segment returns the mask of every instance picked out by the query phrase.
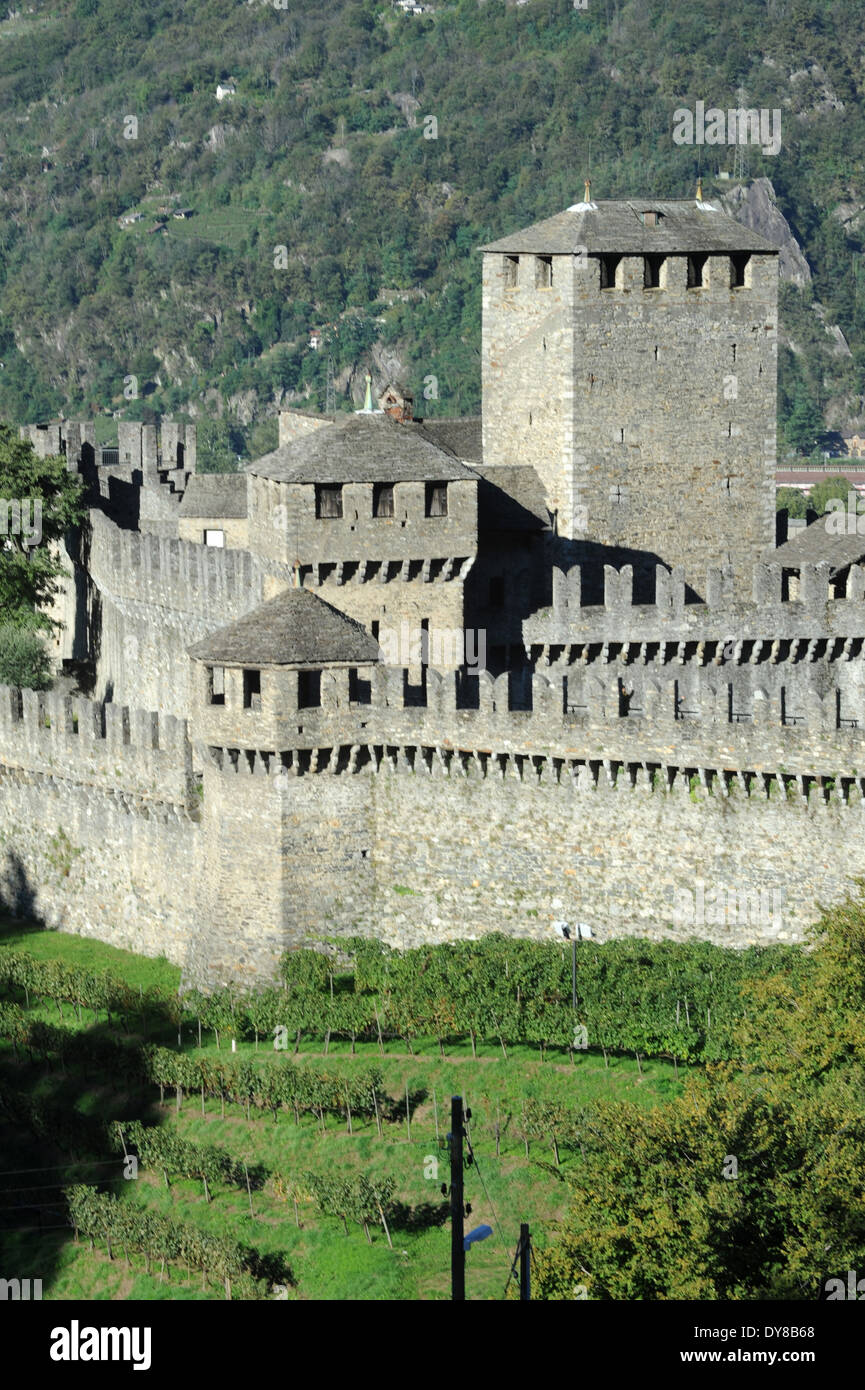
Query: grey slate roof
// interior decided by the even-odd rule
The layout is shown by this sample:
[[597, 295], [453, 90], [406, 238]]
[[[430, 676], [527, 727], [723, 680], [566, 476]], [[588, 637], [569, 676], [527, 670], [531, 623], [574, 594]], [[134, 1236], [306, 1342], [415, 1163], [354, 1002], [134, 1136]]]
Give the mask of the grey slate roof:
[[482, 438], [482, 416], [457, 418], [427, 419], [414, 422], [409, 426], [430, 442], [461, 460], [473, 464], [480, 463], [483, 457]]
[[533, 467], [525, 465], [478, 465], [481, 480], [478, 492], [479, 529], [490, 531], [541, 531], [550, 527], [550, 516], [541, 479]]
[[413, 426], [400, 424], [384, 414], [356, 414], [345, 425], [324, 427], [298, 439], [255, 461], [246, 467], [248, 473], [284, 482], [305, 483], [326, 483], [470, 480], [478, 476], [450, 453], [439, 447]]
[[795, 535], [781, 546], [767, 550], [764, 554], [764, 560], [777, 562], [789, 568], [795, 568], [803, 564], [814, 565], [827, 562], [832, 566], [832, 575], [852, 564], [865, 559], [865, 536], [832, 533], [827, 530], [825, 516], [798, 531]]
[[247, 514], [247, 482], [245, 473], [229, 474], [196, 474], [191, 475], [178, 509], [179, 516], [193, 518], [245, 518]]
[[[601, 201], [587, 205], [575, 204], [575, 208], [586, 207], [586, 211], [566, 210], [527, 228], [521, 229], [481, 248], [485, 252], [559, 254], [573, 253], [577, 247], [585, 247], [587, 254], [619, 253], [640, 254], [655, 252], [745, 252], [778, 253], [779, 249], [759, 234], [731, 217], [710, 201], [699, 204], [694, 200], [659, 200], [647, 198], [624, 201]], [[640, 214], [645, 210], [656, 210], [663, 215], [658, 226], [644, 226]]]
[[309, 590], [292, 587], [236, 621], [217, 630], [188, 648], [189, 655], [197, 660], [226, 666], [239, 665], [255, 666], [278, 665], [322, 666], [335, 663], [354, 663], [368, 665], [378, 661], [379, 644], [366, 629]]

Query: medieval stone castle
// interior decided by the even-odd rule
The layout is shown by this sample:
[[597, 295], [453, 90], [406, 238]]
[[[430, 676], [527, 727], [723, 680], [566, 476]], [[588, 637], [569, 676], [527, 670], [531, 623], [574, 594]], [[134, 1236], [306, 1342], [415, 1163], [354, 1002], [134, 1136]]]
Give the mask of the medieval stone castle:
[[774, 503], [777, 334], [777, 250], [706, 201], [589, 202], [483, 248], [482, 418], [417, 420], [411, 398], [391, 384], [361, 411], [332, 418], [289, 411], [281, 415], [279, 447], [237, 475], [198, 474], [193, 427], [121, 423], [117, 450], [97, 450], [87, 423], [23, 427], [40, 454], [63, 454], [89, 487], [88, 523], [68, 539], [68, 577], [57, 600], [57, 668], [76, 672], [92, 698], [0, 689], [0, 842], [3, 902], [17, 912], [181, 963], [189, 983], [265, 980], [288, 945], [359, 933], [406, 945], [499, 931], [552, 940], [554, 921], [589, 922], [595, 935], [700, 935], [728, 944], [800, 939], [819, 902], [839, 899], [865, 865], [860, 839], [865, 823], [865, 541], [813, 525], [792, 541], [777, 531]]

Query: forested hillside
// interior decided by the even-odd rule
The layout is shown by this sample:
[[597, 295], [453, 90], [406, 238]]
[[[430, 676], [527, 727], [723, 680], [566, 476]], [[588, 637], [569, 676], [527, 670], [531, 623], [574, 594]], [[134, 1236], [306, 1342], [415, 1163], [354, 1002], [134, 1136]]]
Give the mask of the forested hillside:
[[[328, 357], [334, 364], [337, 409], [362, 398], [364, 371], [403, 377], [431, 415], [479, 409], [480, 294], [478, 244], [578, 200], [590, 163], [593, 197], [691, 196], [700, 171], [713, 198], [735, 187], [713, 181], [719, 169], [737, 173], [731, 148], [676, 145], [672, 136], [676, 107], [748, 105], [782, 111], [782, 144], [776, 156], [748, 146], [746, 178], [767, 177], [811, 268], [811, 281], [783, 293], [782, 412], [797, 446], [806, 450], [821, 422], [844, 427], [862, 411], [865, 303], [862, 281], [865, 10], [828, 0], [589, 0], [585, 10], [566, 0], [459, 0], [419, 15], [405, 14], [385, 0], [278, 1], [168, 0], [36, 0], [0, 23], [0, 415], [22, 422], [57, 413], [139, 417], [221, 415], [246, 427], [294, 401], [324, 407]], [[237, 92], [218, 101], [217, 84], [232, 81]], [[312, 328], [322, 333], [321, 351], [308, 346]], [[381, 290], [415, 292], [404, 300]]]

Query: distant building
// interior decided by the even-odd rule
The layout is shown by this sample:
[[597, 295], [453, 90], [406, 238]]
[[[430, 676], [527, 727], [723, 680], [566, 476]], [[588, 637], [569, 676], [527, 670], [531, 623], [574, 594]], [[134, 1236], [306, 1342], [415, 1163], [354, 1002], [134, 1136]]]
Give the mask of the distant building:
[[843, 440], [847, 457], [865, 458], [865, 435], [858, 432], [848, 433], [843, 435]]
[[173, 212], [173, 217], [178, 220], [186, 220], [193, 216], [193, 209], [189, 208], [176, 208]]
[[320, 349], [322, 341], [322, 335], [320, 331], [316, 330], [311, 330], [309, 337], [309, 341], [308, 345], [311, 350], [317, 351]]
[[235, 83], [221, 83], [217, 85], [216, 92], [216, 98], [220, 102], [227, 98], [233, 97], [236, 93], [236, 88]]

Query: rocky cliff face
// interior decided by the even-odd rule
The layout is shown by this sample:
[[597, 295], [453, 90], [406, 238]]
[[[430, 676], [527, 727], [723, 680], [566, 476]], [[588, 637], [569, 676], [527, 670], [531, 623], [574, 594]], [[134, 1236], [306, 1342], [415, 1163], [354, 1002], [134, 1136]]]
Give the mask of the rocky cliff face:
[[779, 268], [780, 278], [801, 287], [811, 282], [811, 272], [805, 257], [786, 220], [777, 205], [774, 187], [768, 178], [757, 178], [746, 186], [736, 185], [721, 197], [720, 201], [725, 210], [738, 221], [780, 246]]

